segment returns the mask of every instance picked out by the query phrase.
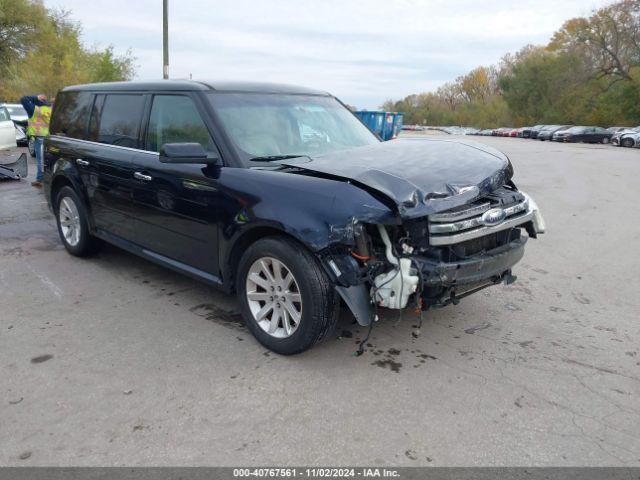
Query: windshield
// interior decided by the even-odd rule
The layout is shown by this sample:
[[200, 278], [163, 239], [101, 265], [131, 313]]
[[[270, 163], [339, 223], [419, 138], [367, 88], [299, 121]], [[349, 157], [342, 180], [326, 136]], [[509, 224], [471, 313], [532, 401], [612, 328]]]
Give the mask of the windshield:
[[6, 105], [6, 107], [9, 112], [11, 116], [27, 116], [27, 112], [26, 111], [22, 106], [18, 105], [10, 105], [12, 106]]
[[249, 93], [210, 93], [208, 98], [224, 129], [233, 142], [240, 157], [246, 161], [273, 161], [285, 156], [310, 156], [378, 143], [379, 141], [349, 110], [332, 97], [325, 96]]

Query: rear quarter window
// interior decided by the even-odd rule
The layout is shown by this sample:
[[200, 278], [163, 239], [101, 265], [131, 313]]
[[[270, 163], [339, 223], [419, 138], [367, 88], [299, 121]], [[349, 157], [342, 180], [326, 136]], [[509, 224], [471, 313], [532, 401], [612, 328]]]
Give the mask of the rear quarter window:
[[80, 139], [86, 139], [86, 134], [89, 117], [93, 102], [93, 94], [90, 92], [62, 92], [57, 95], [50, 126], [50, 134]]

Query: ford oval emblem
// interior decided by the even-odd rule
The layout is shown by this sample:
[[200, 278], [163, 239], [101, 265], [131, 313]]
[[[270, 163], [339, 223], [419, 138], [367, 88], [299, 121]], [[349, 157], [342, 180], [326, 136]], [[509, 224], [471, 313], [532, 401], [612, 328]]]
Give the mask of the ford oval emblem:
[[495, 208], [487, 211], [482, 215], [481, 219], [483, 224], [489, 226], [496, 225], [500, 223], [506, 218], [506, 211], [500, 208]]

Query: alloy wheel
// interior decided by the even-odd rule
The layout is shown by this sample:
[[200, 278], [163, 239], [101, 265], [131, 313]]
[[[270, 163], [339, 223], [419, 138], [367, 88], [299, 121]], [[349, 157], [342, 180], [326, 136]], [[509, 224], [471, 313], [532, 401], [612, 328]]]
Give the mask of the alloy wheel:
[[299, 327], [302, 315], [302, 299], [298, 284], [293, 274], [284, 263], [274, 257], [262, 257], [253, 262], [247, 274], [246, 281], [246, 297], [249, 308], [256, 322], [266, 333], [276, 338], [286, 338], [291, 336]]
[[75, 247], [80, 241], [81, 228], [79, 212], [75, 203], [70, 197], [64, 197], [60, 202], [58, 215], [62, 234], [65, 240], [71, 247]]

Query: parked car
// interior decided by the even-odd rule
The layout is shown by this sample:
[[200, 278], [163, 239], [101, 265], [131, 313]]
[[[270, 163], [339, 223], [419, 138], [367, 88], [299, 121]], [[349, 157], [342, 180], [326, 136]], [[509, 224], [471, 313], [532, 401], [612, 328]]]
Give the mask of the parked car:
[[538, 125], [534, 127], [533, 127], [530, 132], [529, 138], [534, 139], [536, 139], [540, 131], [544, 128], [548, 126], [549, 125]]
[[[237, 294], [246, 326], [264, 346], [283, 355], [304, 351], [328, 334], [337, 319], [341, 297], [362, 326], [373, 324], [377, 309], [427, 308], [447, 305], [483, 287], [515, 280], [510, 271], [523, 256], [526, 240], [545, 230], [536, 203], [513, 184], [513, 168], [507, 156], [488, 146], [463, 139], [446, 141], [410, 137], [382, 143], [336, 98], [324, 92], [304, 88], [256, 83], [173, 81], [123, 82], [67, 87], [57, 94], [50, 135], [44, 142], [44, 191], [64, 246], [71, 255], [86, 256], [99, 247], [99, 238], [143, 257]], [[325, 140], [305, 142], [301, 131], [309, 126]]]
[[631, 147], [634, 143], [633, 139], [626, 139], [627, 135], [630, 134], [632, 135], [640, 131], [640, 127], [632, 128], [631, 127], [626, 129], [618, 131], [612, 135], [611, 142], [613, 145], [620, 146]]
[[632, 130], [634, 131], [629, 131], [621, 136], [619, 140], [619, 145], [626, 147], [640, 147], [640, 130]]
[[507, 136], [512, 137], [518, 137], [519, 129], [515, 128], [513, 129], [511, 129], [507, 134]]
[[511, 131], [514, 128], [510, 127], [501, 127], [497, 129], [496, 130], [496, 136], [505, 137], [503, 136], [508, 136], [508, 135]]
[[17, 144], [21, 146], [26, 146], [28, 142], [26, 131], [28, 119], [27, 112], [21, 104], [1, 103], [0, 105], [6, 108], [15, 126], [15, 131]]
[[602, 127], [582, 126], [577, 126], [555, 132], [552, 137], [553, 141], [572, 142], [601, 143], [606, 144], [610, 142], [612, 134], [608, 132]]
[[7, 108], [3, 106], [0, 106], [0, 150], [8, 149], [16, 146], [16, 142], [15, 127], [13, 122], [11, 119], [10, 114]]
[[550, 125], [542, 129], [538, 132], [537, 139], [543, 141], [547, 140], [551, 141], [553, 134], [558, 131], [565, 130], [572, 127], [571, 125]]
[[522, 132], [522, 138], [530, 138], [531, 134], [531, 131], [534, 129], [541, 127], [541, 125], [537, 125], [532, 127], [531, 126], [523, 127]]

